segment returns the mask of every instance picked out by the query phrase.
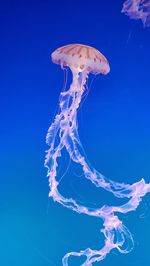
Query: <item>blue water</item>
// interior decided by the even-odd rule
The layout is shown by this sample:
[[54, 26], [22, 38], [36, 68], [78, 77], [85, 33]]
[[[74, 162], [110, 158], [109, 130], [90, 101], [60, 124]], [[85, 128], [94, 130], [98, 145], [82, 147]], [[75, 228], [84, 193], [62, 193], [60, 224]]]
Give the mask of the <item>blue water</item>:
[[[50, 61], [50, 53], [58, 47], [70, 43], [81, 43], [93, 46], [100, 50], [110, 61], [111, 72], [106, 76], [99, 75], [94, 79], [88, 96], [79, 113], [79, 132], [87, 155], [95, 168], [110, 178], [120, 182], [134, 183], [143, 177], [150, 183], [150, 73], [150, 28], [144, 29], [140, 21], [132, 21], [120, 11], [124, 1], [78, 1], [51, 1], [46, 0], [14, 1], [6, 0], [1, 3], [1, 76], [0, 80], [1, 96], [0, 113], [1, 119], [0, 158], [1, 164], [0, 187], [0, 266], [61, 266], [61, 259], [66, 252], [83, 250], [88, 247], [95, 248], [101, 247], [103, 243], [103, 238], [99, 233], [103, 223], [97, 219], [71, 212], [48, 198], [48, 181], [46, 177], [46, 170], [43, 165], [46, 150], [45, 137], [48, 128], [53, 119], [60, 92], [63, 86], [64, 72]], [[126, 266], [148, 266], [150, 259], [149, 249], [150, 229], [149, 223], [150, 217], [150, 195], [147, 195], [136, 212], [130, 213], [122, 216], [123, 221], [132, 233], [135, 241], [135, 248], [130, 254], [122, 255], [115, 250], [99, 265]], [[65, 186], [65, 190], [73, 193], [84, 201], [89, 197], [100, 206], [106, 201], [106, 204], [112, 204], [111, 195], [100, 195], [100, 201], [94, 190], [89, 191], [88, 185], [81, 182], [76, 183], [74, 178], [70, 175], [70, 180]], [[72, 259], [69, 266], [79, 266], [79, 261]]]

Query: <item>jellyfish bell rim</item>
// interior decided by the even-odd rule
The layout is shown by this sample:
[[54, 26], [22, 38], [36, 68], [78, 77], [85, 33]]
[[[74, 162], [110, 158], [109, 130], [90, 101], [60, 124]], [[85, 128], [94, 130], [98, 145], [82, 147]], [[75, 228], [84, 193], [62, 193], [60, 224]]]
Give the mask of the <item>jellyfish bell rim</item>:
[[[87, 73], [91, 73], [95, 75], [102, 74], [107, 75], [110, 71], [110, 66], [108, 61], [104, 55], [98, 50], [95, 48], [91, 46], [80, 44], [67, 44], [69, 45], [62, 46], [54, 50], [51, 54], [51, 58], [52, 62], [61, 66], [62, 69], [64, 66], [70, 68], [72, 72], [76, 71], [79, 73], [86, 71]], [[79, 53], [82, 49], [83, 50], [85, 54], [85, 49], [88, 54], [89, 52], [88, 57], [84, 55], [80, 52], [80, 55]], [[94, 54], [96, 53], [95, 59], [93, 53]], [[78, 49], [77, 53], [76, 51], [77, 47]], [[90, 56], [91, 51], [93, 54], [91, 55]], [[73, 50], [72, 51], [72, 52], [69, 51]]]

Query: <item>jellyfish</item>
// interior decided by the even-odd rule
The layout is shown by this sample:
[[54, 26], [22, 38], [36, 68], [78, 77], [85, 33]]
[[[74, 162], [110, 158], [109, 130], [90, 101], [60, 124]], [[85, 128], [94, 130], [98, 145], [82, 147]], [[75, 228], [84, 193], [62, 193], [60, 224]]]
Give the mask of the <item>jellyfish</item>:
[[[104, 235], [104, 246], [99, 250], [89, 248], [75, 252], [69, 252], [62, 258], [62, 266], [69, 266], [69, 256], [84, 256], [85, 260], [81, 266], [91, 266], [93, 263], [102, 261], [112, 249], [116, 249], [122, 253], [128, 253], [133, 247], [133, 238], [131, 233], [119, 218], [118, 213], [127, 213], [136, 209], [142, 199], [150, 190], [150, 184], [146, 183], [144, 179], [132, 184], [119, 183], [109, 179], [96, 170], [89, 162], [83, 148], [78, 132], [78, 128], [77, 113], [85, 93], [85, 90], [89, 74], [91, 73], [95, 75], [100, 74], [108, 74], [110, 70], [110, 67], [108, 62], [101, 52], [94, 48], [89, 46], [78, 44], [71, 44], [59, 48], [54, 51], [51, 56], [53, 62], [63, 67], [70, 68], [72, 75], [72, 82], [68, 90], [66, 89], [60, 93], [59, 104], [59, 110], [48, 130], [46, 138], [46, 143], [50, 146], [46, 153], [45, 164], [47, 168], [47, 175], [49, 179], [49, 186], [50, 188], [49, 195], [54, 201], [59, 203], [65, 207], [80, 214], [84, 214], [90, 216], [97, 217], [103, 221], [103, 227], [100, 232]], [[104, 189], [118, 198], [125, 198], [126, 202], [123, 205], [117, 206], [104, 205], [99, 207], [91, 208], [78, 202], [78, 201], [71, 197], [67, 198], [59, 192], [59, 181], [57, 176], [58, 168], [58, 162], [62, 155], [62, 151], [65, 149], [69, 155], [71, 161], [81, 166], [83, 173], [83, 177], [89, 180], [95, 187]]]
[[138, 20], [141, 19], [143, 23], [144, 27], [146, 27], [150, 26], [150, 0], [126, 0], [123, 5], [122, 12], [124, 13], [132, 19]]

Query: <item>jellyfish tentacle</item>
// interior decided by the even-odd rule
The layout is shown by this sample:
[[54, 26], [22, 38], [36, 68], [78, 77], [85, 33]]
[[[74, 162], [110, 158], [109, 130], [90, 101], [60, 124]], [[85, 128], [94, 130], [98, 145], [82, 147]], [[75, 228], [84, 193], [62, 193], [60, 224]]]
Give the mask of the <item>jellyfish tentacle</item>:
[[[90, 255], [87, 256], [87, 248], [85, 251], [75, 252], [68, 253], [63, 260], [63, 265], [67, 266], [68, 257], [73, 255], [80, 256], [86, 255], [87, 257], [86, 262], [82, 266], [92, 265], [93, 262], [100, 261], [105, 258], [105, 257], [113, 248], [117, 248], [122, 253], [128, 252], [128, 250], [124, 251], [121, 248], [126, 239], [125, 235], [129, 235], [132, 241], [131, 233], [130, 235], [127, 230], [123, 229], [120, 220], [117, 226], [116, 221], [116, 217], [113, 212], [120, 212], [124, 213], [135, 209], [141, 200], [139, 196], [135, 199], [131, 192], [135, 190], [135, 185], [127, 185], [118, 183], [108, 180], [92, 167], [92, 168], [88, 165], [87, 161], [84, 156], [84, 151], [78, 134], [77, 127], [77, 110], [81, 101], [84, 90], [82, 86], [82, 90], [76, 91], [73, 92], [69, 90], [65, 92], [61, 95], [60, 102], [60, 114], [56, 117], [55, 121], [56, 121], [48, 132], [47, 141], [50, 145], [50, 139], [53, 134], [53, 141], [51, 142], [51, 146], [53, 144], [56, 137], [56, 132], [54, 135], [54, 128], [59, 136], [60, 140], [59, 144], [55, 149], [52, 157], [53, 159], [53, 172], [52, 169], [49, 172], [50, 177], [51, 191], [49, 196], [52, 196], [54, 200], [59, 202], [64, 206], [73, 210], [79, 213], [83, 213], [88, 215], [102, 218], [104, 221], [104, 228], [102, 231], [105, 237], [105, 246], [99, 251], [91, 251]], [[94, 209], [94, 211], [89, 210], [87, 207], [80, 205], [74, 200], [72, 198], [68, 199], [65, 198], [58, 192], [57, 187], [60, 183], [55, 181], [54, 174], [56, 178], [57, 159], [61, 154], [61, 150], [65, 147], [73, 161], [79, 163], [83, 167], [83, 171], [86, 178], [90, 179], [96, 186], [101, 187], [111, 192], [115, 195], [119, 197], [124, 197], [131, 198], [127, 203], [121, 206], [114, 207], [108, 206], [100, 208]], [[112, 239], [114, 239], [114, 231], [117, 232], [119, 238], [123, 239], [117, 243], [113, 243]], [[51, 184], [53, 179], [53, 185]], [[145, 184], [143, 181], [143, 187]], [[50, 159], [49, 153], [48, 158]], [[77, 88], [79, 85], [77, 83]]]
[[[133, 239], [130, 233], [127, 228], [123, 225], [122, 224], [117, 217], [118, 225], [116, 227], [110, 226], [109, 228], [108, 225], [103, 229], [100, 231], [104, 234], [105, 238], [105, 243], [103, 247], [99, 250], [93, 250], [89, 248], [82, 250], [78, 252], [70, 252], [65, 255], [62, 260], [62, 262], [63, 266], [68, 266], [68, 260], [70, 256], [85, 256], [86, 258], [85, 262], [80, 266], [90, 266], [93, 264], [91, 263], [99, 262], [105, 259], [105, 258], [111, 251], [111, 250], [116, 248], [117, 249], [122, 253], [127, 253], [132, 250], [133, 246]], [[126, 249], [122, 249], [122, 247], [126, 241], [127, 240], [128, 240], [131, 239], [130, 246], [129, 245]], [[115, 216], [112, 215], [111, 218], [111, 219], [117, 216]]]
[[[127, 230], [121, 228], [123, 228], [120, 221], [116, 225], [116, 217], [113, 212], [125, 213], [135, 209], [138, 205], [141, 199], [141, 197], [145, 195], [147, 191], [142, 189], [145, 188], [145, 184], [144, 180], [136, 184], [130, 185], [121, 184], [108, 180], [94, 169], [89, 166], [85, 159], [81, 143], [78, 135], [77, 126], [77, 110], [79, 106], [82, 96], [81, 91], [75, 92], [70, 95], [70, 91], [66, 91], [68, 92], [63, 93], [61, 100], [62, 105], [60, 105], [61, 112], [58, 117], [56, 115], [57, 126], [52, 125], [52, 129], [48, 131], [47, 141], [50, 143], [51, 136], [54, 130], [59, 134], [60, 141], [58, 146], [54, 150], [52, 155], [53, 161], [53, 170], [49, 168], [50, 169], [49, 173], [51, 186], [51, 191], [49, 196], [52, 196], [54, 200], [59, 202], [64, 206], [73, 210], [79, 213], [83, 213], [88, 215], [102, 218], [104, 221], [104, 228], [102, 231], [105, 237], [105, 245], [102, 250], [98, 251], [91, 251], [90, 256], [88, 252], [87, 261], [81, 266], [92, 265], [93, 262], [100, 261], [105, 258], [105, 257], [113, 248], [117, 248], [122, 253], [128, 252], [128, 249], [124, 251], [121, 248], [126, 239], [126, 235], [131, 236], [128, 238], [132, 240], [131, 234], [129, 234]], [[55, 180], [56, 175], [57, 163], [57, 159], [61, 154], [61, 150], [65, 147], [69, 154], [72, 160], [82, 165], [84, 174], [86, 178], [90, 179], [95, 185], [104, 188], [113, 193], [117, 196], [131, 198], [127, 203], [121, 206], [113, 207], [109, 206], [105, 206], [101, 208], [94, 209], [94, 211], [89, 210], [87, 207], [80, 205], [74, 200], [72, 198], [68, 199], [65, 198], [58, 192], [57, 187], [60, 183]], [[64, 258], [63, 263], [64, 266], [68, 266], [67, 261], [70, 256], [75, 255], [80, 256], [87, 255], [87, 248], [85, 251], [75, 252], [68, 253]], [[114, 237], [114, 230], [122, 240], [116, 243], [113, 243], [112, 240]], [[54, 138], [50, 145], [54, 144], [56, 134], [53, 134]], [[79, 152], [79, 148], [83, 152], [81, 153]], [[48, 159], [50, 159], [50, 156], [48, 152]], [[136, 191], [137, 195], [132, 193]], [[69, 104], [71, 98], [71, 102], [69, 106]], [[95, 255], [97, 257], [92, 257]]]

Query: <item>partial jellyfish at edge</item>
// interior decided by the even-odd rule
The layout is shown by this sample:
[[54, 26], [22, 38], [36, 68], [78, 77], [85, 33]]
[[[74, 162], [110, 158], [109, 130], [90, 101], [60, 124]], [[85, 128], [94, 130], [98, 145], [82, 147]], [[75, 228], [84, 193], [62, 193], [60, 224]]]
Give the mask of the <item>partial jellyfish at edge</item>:
[[137, 20], [141, 20], [143, 24], [144, 27], [146, 27], [150, 26], [150, 0], [126, 0], [123, 5], [122, 11], [120, 12], [124, 13], [132, 19]]

